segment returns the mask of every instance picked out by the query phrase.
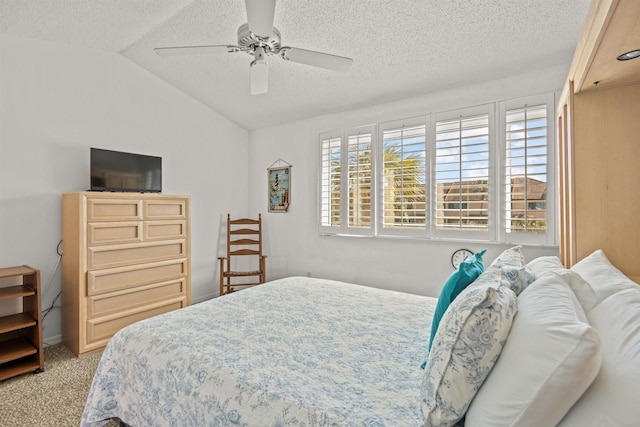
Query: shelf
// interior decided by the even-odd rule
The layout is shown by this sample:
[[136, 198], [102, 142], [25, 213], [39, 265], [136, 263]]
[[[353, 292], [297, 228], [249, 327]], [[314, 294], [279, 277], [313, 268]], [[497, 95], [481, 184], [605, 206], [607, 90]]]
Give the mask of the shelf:
[[19, 313], [7, 316], [0, 317], [0, 334], [21, 329], [33, 326], [35, 326], [37, 323], [35, 319], [29, 315], [24, 313]]
[[2, 364], [37, 353], [37, 348], [25, 338], [18, 338], [2, 342], [2, 348], [0, 351], [0, 364]]
[[[41, 305], [40, 298], [40, 271], [27, 265], [0, 268], [0, 279], [15, 279], [0, 288], [0, 300], [5, 301], [14, 300], [18, 303], [15, 308], [21, 312], [0, 316], [0, 381], [11, 377], [29, 372], [41, 372], [44, 368], [44, 356], [42, 350]], [[17, 309], [18, 304], [21, 308]]]
[[32, 372], [40, 372], [44, 369], [40, 365], [37, 353], [28, 357], [12, 361], [5, 364], [0, 365], [0, 381], [9, 378], [22, 374]]
[[0, 268], [0, 278], [10, 277], [23, 276], [33, 275], [38, 271], [27, 266], [15, 266], [17, 267]]
[[10, 299], [31, 296], [36, 294], [35, 290], [29, 286], [23, 285], [19, 285], [17, 286], [13, 286], [4, 288], [0, 288], [0, 300]]

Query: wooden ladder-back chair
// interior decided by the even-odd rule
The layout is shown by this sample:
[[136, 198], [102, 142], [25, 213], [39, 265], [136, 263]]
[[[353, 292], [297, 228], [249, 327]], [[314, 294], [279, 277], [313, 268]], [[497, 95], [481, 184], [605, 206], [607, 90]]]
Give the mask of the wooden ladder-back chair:
[[[235, 291], [234, 287], [241, 287], [252, 286], [264, 283], [266, 280], [266, 271], [265, 260], [267, 256], [262, 254], [262, 226], [261, 215], [260, 213], [257, 220], [245, 218], [232, 220], [229, 213], [227, 219], [227, 256], [218, 258], [220, 262], [220, 296]], [[241, 270], [234, 270], [239, 259], [232, 263], [232, 259], [238, 257], [245, 257], [246, 262], [242, 265], [247, 265], [252, 269], [256, 264], [251, 262], [251, 257], [255, 257], [257, 263], [257, 269]], [[257, 281], [254, 279], [250, 282], [245, 281], [248, 279], [239, 279], [237, 278], [257, 277]]]

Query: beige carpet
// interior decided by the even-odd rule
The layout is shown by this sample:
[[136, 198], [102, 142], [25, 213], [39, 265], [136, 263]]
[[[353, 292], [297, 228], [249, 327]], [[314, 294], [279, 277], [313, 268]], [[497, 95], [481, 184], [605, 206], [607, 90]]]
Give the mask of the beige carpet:
[[[93, 376], [98, 364], [102, 350], [78, 357], [61, 344], [46, 347], [44, 351], [45, 369], [43, 373], [28, 373], [0, 382], [0, 425], [15, 427], [58, 427], [79, 426], [82, 414]], [[117, 423], [110, 422], [107, 426], [116, 426]]]

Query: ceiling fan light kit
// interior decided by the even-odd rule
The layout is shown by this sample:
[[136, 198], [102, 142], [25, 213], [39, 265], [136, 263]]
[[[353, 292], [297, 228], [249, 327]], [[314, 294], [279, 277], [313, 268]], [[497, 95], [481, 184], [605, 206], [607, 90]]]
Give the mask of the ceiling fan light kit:
[[168, 56], [198, 54], [212, 54], [245, 52], [253, 56], [254, 60], [250, 63], [251, 95], [266, 93], [268, 88], [268, 56], [278, 56], [283, 60], [341, 72], [347, 72], [351, 66], [353, 59], [345, 57], [292, 47], [281, 47], [281, 34], [273, 25], [276, 0], [245, 0], [248, 22], [239, 27], [237, 33], [237, 45], [184, 46], [155, 48], [154, 51], [160, 56]]
[[251, 69], [250, 75], [251, 85], [251, 94], [254, 95], [265, 93], [268, 91], [268, 64], [265, 58], [265, 54], [263, 48], [257, 47], [255, 51], [254, 60], [250, 63]]

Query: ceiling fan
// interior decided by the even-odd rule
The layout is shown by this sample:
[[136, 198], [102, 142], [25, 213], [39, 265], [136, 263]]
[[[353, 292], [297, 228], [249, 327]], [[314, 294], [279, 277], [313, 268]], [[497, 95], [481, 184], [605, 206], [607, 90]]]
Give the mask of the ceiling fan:
[[154, 48], [154, 52], [161, 56], [167, 56], [197, 54], [208, 54], [246, 52], [254, 57], [250, 67], [251, 95], [266, 93], [268, 89], [268, 69], [267, 56], [278, 56], [284, 60], [342, 72], [348, 71], [354, 59], [293, 47], [281, 46], [281, 36], [279, 31], [273, 26], [276, 0], [245, 0], [248, 22], [240, 26], [237, 31], [237, 45], [219, 45], [197, 46], [167, 47]]

